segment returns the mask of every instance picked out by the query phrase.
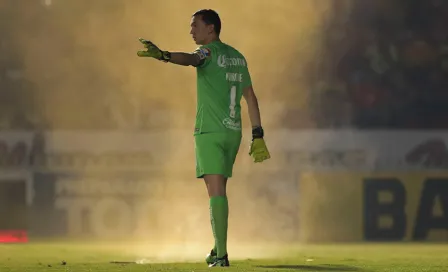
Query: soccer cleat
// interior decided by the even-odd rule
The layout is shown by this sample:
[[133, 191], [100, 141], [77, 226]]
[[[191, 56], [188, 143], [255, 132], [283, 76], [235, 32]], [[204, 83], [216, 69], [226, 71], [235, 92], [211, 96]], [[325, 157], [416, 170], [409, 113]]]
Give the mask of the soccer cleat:
[[228, 257], [227, 253], [224, 257], [220, 258], [216, 258], [216, 261], [214, 263], [210, 264], [209, 263], [209, 267], [228, 267], [230, 266], [228, 258]]
[[207, 261], [205, 262], [209, 265], [212, 264], [216, 261], [217, 257], [217, 253], [213, 251], [213, 248], [208, 255], [207, 255], [205, 260]]

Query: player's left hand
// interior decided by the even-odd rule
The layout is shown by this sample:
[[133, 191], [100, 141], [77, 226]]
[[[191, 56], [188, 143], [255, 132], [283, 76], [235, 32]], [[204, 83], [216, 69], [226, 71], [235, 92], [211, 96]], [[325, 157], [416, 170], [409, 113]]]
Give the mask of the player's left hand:
[[155, 44], [148, 40], [142, 39], [144, 38], [139, 38], [139, 40], [144, 46], [147, 50], [145, 51], [141, 50], [136, 53], [140, 57], [151, 57], [160, 60], [165, 61], [169, 61], [170, 57], [170, 53], [169, 52], [160, 50]]
[[262, 162], [265, 160], [270, 159], [270, 154], [268, 150], [265, 142], [263, 138], [264, 136], [264, 132], [262, 128], [261, 127], [257, 127], [252, 130], [252, 141], [250, 147], [249, 155], [253, 158], [254, 163]]
[[250, 147], [249, 155], [253, 158], [254, 163], [262, 162], [265, 160], [270, 159], [270, 154], [263, 138], [257, 138], [252, 140]]

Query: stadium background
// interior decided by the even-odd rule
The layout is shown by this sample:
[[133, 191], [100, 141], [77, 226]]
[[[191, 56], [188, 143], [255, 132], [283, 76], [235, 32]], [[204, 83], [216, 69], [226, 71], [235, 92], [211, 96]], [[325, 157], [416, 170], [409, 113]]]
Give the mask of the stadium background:
[[[260, 165], [252, 165], [247, 154], [249, 130], [246, 114], [244, 141], [230, 188], [231, 214], [230, 239], [239, 243], [258, 241], [278, 242], [401, 241], [418, 240], [448, 242], [448, 131], [448, 5], [442, 0], [315, 1], [309, 0], [253, 1], [206, 2], [223, 17], [223, 40], [241, 49], [247, 58], [258, 95], [272, 160]], [[1, 0], [0, 115], [0, 230], [27, 229], [31, 238], [62, 237], [110, 239], [148, 239], [162, 243], [172, 242], [211, 241], [206, 194], [202, 184], [194, 179], [192, 124], [195, 112], [195, 70], [136, 58], [137, 37], [151, 38], [164, 49], [190, 51], [195, 49], [188, 34], [190, 14], [204, 6], [201, 1], [77, 1], [27, 1]]]

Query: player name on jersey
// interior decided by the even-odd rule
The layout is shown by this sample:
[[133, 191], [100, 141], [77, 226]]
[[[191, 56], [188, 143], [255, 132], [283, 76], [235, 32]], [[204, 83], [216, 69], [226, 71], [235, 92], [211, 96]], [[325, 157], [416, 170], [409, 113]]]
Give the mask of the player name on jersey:
[[240, 73], [226, 73], [226, 79], [227, 81], [236, 82], [243, 82], [243, 75]]

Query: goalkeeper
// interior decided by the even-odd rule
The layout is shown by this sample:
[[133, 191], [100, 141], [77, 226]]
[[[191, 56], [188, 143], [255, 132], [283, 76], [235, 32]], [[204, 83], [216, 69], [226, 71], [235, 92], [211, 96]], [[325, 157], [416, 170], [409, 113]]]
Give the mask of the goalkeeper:
[[185, 66], [195, 66], [197, 71], [197, 109], [194, 133], [195, 141], [196, 165], [196, 177], [204, 179], [209, 194], [211, 223], [215, 242], [215, 246], [207, 256], [206, 260], [210, 267], [221, 266], [229, 266], [227, 251], [228, 203], [226, 192], [227, 181], [232, 175], [233, 166], [238, 152], [242, 137], [241, 126], [241, 111], [240, 100], [243, 95], [247, 103], [249, 115], [252, 128], [252, 140], [249, 153], [254, 162], [261, 162], [271, 157], [263, 139], [264, 134], [261, 122], [257, 99], [253, 89], [246, 61], [243, 55], [232, 47], [220, 41], [221, 22], [218, 14], [212, 10], [199, 10], [192, 16], [190, 33], [193, 39], [199, 47], [192, 53], [177, 53], [160, 50], [155, 44], [148, 40], [140, 39], [146, 49], [136, 53], [140, 57], [150, 57], [163, 61]]

